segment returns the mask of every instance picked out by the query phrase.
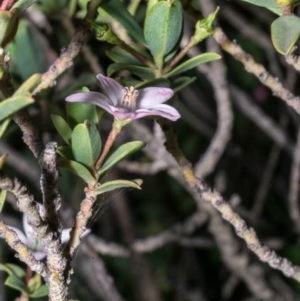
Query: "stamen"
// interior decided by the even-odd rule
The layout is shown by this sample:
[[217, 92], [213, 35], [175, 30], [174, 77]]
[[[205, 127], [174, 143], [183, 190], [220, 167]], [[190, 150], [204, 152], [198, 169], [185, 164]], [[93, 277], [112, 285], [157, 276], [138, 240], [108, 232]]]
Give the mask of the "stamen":
[[121, 105], [125, 108], [126, 108], [132, 111], [136, 110], [137, 106], [137, 101], [138, 91], [133, 88], [135, 87], [131, 86], [129, 87], [125, 87], [125, 89], [123, 91], [123, 97], [121, 101]]

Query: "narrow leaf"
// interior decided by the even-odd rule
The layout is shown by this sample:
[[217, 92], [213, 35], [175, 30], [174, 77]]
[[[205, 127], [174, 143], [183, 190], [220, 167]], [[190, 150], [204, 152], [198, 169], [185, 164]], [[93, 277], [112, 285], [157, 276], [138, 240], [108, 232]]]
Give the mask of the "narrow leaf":
[[53, 124], [59, 134], [67, 144], [70, 144], [71, 142], [72, 129], [64, 119], [64, 118], [58, 115], [54, 115], [54, 113], [51, 117]]
[[271, 25], [271, 36], [273, 44], [276, 50], [280, 53], [284, 55], [288, 55], [295, 45], [299, 38], [300, 34], [300, 18], [294, 15], [286, 15], [277, 18]]
[[101, 141], [100, 136], [95, 124], [90, 122], [86, 122], [77, 125], [74, 129], [71, 136], [71, 144], [72, 150], [75, 160], [89, 167], [93, 167], [100, 153], [101, 149]]
[[29, 7], [33, 4], [39, 1], [37, 0], [20, 0], [16, 1], [12, 8], [12, 9], [17, 7], [21, 11], [23, 11]]
[[122, 24], [132, 38], [133, 38], [138, 42], [142, 44], [146, 43], [145, 42], [142, 30], [134, 18], [128, 11], [126, 7], [121, 1], [117, 0], [109, 0], [111, 1], [106, 1], [101, 4], [101, 8], [107, 12], [107, 13], [121, 24]]
[[211, 52], [209, 52], [207, 53], [201, 54], [188, 60], [184, 62], [168, 73], [163, 76], [167, 77], [167, 78], [172, 76], [177, 75], [184, 72], [196, 67], [202, 64], [210, 62], [221, 58], [221, 56], [219, 54]]
[[46, 285], [41, 285], [41, 286], [37, 288], [34, 292], [33, 292], [28, 295], [32, 298], [40, 298], [48, 295], [48, 289]]
[[68, 160], [63, 158], [60, 158], [58, 161], [58, 166], [71, 172], [81, 178], [85, 182], [88, 184], [95, 183], [95, 179], [92, 175], [90, 171], [83, 165], [77, 162], [72, 160]]
[[9, 118], [5, 119], [4, 121], [0, 122], [0, 138], [2, 138], [2, 137], [5, 133], [11, 121], [11, 119]]
[[27, 95], [16, 95], [11, 97], [4, 100], [5, 101], [0, 102], [0, 121], [3, 120], [13, 114], [34, 102], [33, 98]]
[[109, 66], [107, 71], [108, 75], [109, 76], [110, 76], [116, 72], [120, 71], [121, 70], [126, 70], [130, 71], [134, 74], [143, 79], [151, 79], [154, 77], [152, 69], [148, 67], [143, 66], [135, 65], [124, 63], [114, 63]]
[[100, 185], [96, 190], [97, 195], [103, 194], [103, 193], [107, 192], [121, 188], [130, 188], [141, 189], [142, 180], [135, 180], [131, 181], [125, 180], [113, 180]]
[[7, 191], [5, 190], [0, 190], [0, 213], [1, 213], [6, 199]]
[[5, 264], [1, 264], [0, 262], [0, 270], [4, 271], [10, 275], [15, 275], [20, 278], [24, 277], [26, 274], [24, 270], [17, 265], [13, 264], [8, 264], [10, 263]]
[[247, 2], [254, 5], [261, 7], [263, 7], [269, 10], [278, 15], [282, 15], [282, 8], [278, 3], [277, 5], [276, 0], [241, 0], [242, 1]]
[[174, 92], [176, 92], [182, 89], [190, 84], [196, 80], [196, 77], [180, 77], [176, 79], [173, 83], [173, 88]]
[[104, 163], [102, 167], [99, 171], [98, 174], [99, 176], [115, 165], [123, 159], [129, 155], [137, 151], [142, 148], [145, 144], [144, 142], [140, 141], [133, 141], [122, 145], [114, 151], [111, 155]]
[[23, 94], [27, 92], [33, 91], [41, 82], [42, 78], [42, 75], [39, 73], [35, 73], [30, 77], [18, 88], [14, 94], [15, 95]]
[[15, 275], [12, 275], [7, 278], [4, 283], [5, 283], [5, 285], [9, 287], [24, 293], [27, 293], [27, 288], [23, 280]]

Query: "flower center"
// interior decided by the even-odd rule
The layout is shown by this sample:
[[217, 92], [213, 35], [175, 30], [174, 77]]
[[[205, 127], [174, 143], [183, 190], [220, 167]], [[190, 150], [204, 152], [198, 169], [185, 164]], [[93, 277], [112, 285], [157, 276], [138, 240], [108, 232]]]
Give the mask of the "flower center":
[[132, 111], [136, 110], [137, 106], [137, 100], [138, 92], [139, 91], [135, 90], [133, 86], [129, 86], [131, 87], [125, 87], [125, 89], [123, 91], [123, 96], [121, 102], [121, 106], [127, 109]]

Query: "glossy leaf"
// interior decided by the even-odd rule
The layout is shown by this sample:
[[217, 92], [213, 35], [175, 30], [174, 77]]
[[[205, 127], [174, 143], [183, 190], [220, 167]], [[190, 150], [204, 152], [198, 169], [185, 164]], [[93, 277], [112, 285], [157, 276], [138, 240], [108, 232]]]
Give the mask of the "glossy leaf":
[[300, 34], [300, 18], [294, 15], [286, 15], [278, 18], [272, 23], [271, 28], [271, 36], [273, 44], [276, 50], [280, 53], [284, 55], [288, 55], [295, 45], [299, 38]]
[[167, 1], [160, 1], [153, 5], [147, 14], [145, 20], [144, 31], [145, 39], [150, 50], [158, 67], [162, 67], [163, 61], [164, 56], [171, 52], [177, 43], [181, 34], [182, 28], [182, 8], [180, 0], [169, 0]]
[[35, 274], [28, 282], [27, 286], [28, 288], [28, 295], [32, 298], [37, 298], [45, 296], [48, 294], [48, 290], [46, 285], [42, 285], [41, 276], [37, 274]]
[[103, 1], [101, 4], [101, 8], [106, 11], [109, 15], [119, 22], [127, 30], [128, 34], [138, 42], [144, 44], [145, 42], [142, 30], [134, 18], [128, 11], [126, 7], [121, 1], [117, 0], [112, 0], [108, 1]]
[[18, 27], [19, 15], [19, 9], [15, 8], [10, 11], [2, 10], [0, 10], [0, 43], [1, 47], [4, 47], [12, 41], [16, 33]]
[[0, 190], [0, 213], [1, 213], [6, 199], [7, 193], [7, 191], [5, 190]]
[[10, 277], [9, 275], [5, 281], [5, 285], [9, 287], [24, 293], [27, 293], [27, 288], [22, 279], [14, 275], [11, 275]]
[[210, 62], [221, 58], [221, 56], [219, 54], [210, 52], [208, 53], [201, 54], [188, 60], [184, 62], [168, 73], [163, 76], [168, 77], [174, 76], [189, 70], [198, 66], [202, 64]]
[[0, 138], [2, 138], [2, 137], [5, 133], [11, 121], [11, 119], [9, 118], [5, 119], [4, 121], [0, 122]]
[[51, 117], [53, 124], [59, 134], [68, 145], [69, 143], [70, 145], [71, 141], [72, 130], [68, 123], [64, 120], [64, 118], [59, 115], [54, 115], [54, 113]]
[[66, 159], [73, 160], [74, 158], [72, 150], [70, 146], [59, 146], [57, 149], [57, 153], [62, 157]]
[[134, 74], [141, 78], [146, 79], [150, 79], [154, 77], [152, 69], [148, 67], [143, 66], [135, 65], [124, 63], [114, 63], [109, 66], [107, 71], [108, 75], [109, 76], [110, 76], [116, 72], [120, 71], [121, 70], [126, 70], [130, 71]]
[[27, 289], [24, 283], [23, 279], [25, 276], [25, 271], [21, 268], [18, 266], [14, 264], [0, 264], [0, 270], [4, 271], [10, 275], [6, 278], [5, 283], [5, 285], [12, 288], [25, 293], [27, 292]]
[[241, 0], [242, 1], [247, 2], [254, 5], [261, 7], [263, 7], [269, 10], [278, 15], [282, 15], [282, 9], [280, 5], [276, 3], [276, 0]]
[[[11, 55], [11, 61], [14, 64], [11, 64], [12, 72], [17, 75], [21, 77], [22, 81], [24, 81], [32, 75], [32, 74], [44, 72], [46, 67], [45, 64], [44, 52], [41, 50], [37, 36], [33, 31], [32, 26], [27, 20], [22, 19], [19, 23], [19, 27], [16, 35], [14, 41], [7, 46], [8, 51]], [[20, 55], [20, 49], [22, 49], [22, 55]]]
[[60, 158], [58, 161], [58, 167], [65, 169], [71, 172], [79, 177], [85, 182], [88, 184], [95, 183], [95, 179], [92, 175], [90, 171], [83, 165], [77, 162], [72, 160], [68, 160], [63, 158]]
[[121, 188], [130, 188], [141, 189], [142, 180], [136, 180], [132, 181], [126, 180], [113, 180], [100, 185], [96, 190], [96, 194], [98, 195], [111, 191]]
[[0, 262], [0, 270], [4, 271], [10, 275], [14, 275], [20, 278], [24, 277], [26, 274], [24, 270], [17, 265], [13, 264], [5, 263], [7, 264], [1, 264]]
[[39, 73], [35, 73], [37, 74], [34, 74], [30, 77], [18, 88], [14, 94], [15, 95], [24, 94], [24, 93], [33, 91], [34, 89], [35, 88], [40, 84], [42, 79], [42, 75]]
[[77, 125], [78, 123], [82, 123], [86, 120], [92, 121], [97, 125], [99, 121], [96, 106], [90, 104], [84, 103], [67, 103], [66, 107], [67, 113], [67, 117], [68, 121], [71, 126]]
[[77, 125], [74, 129], [71, 136], [71, 146], [72, 150], [75, 160], [87, 166], [92, 168], [96, 161], [99, 156], [101, 149], [101, 141], [99, 133], [95, 123], [86, 122]]
[[41, 285], [41, 286], [36, 289], [36, 290], [29, 294], [30, 297], [33, 298], [40, 298], [48, 295], [48, 289], [46, 285]]
[[16, 1], [12, 8], [17, 8], [15, 7], [19, 8], [20, 11], [22, 11], [26, 9], [32, 5], [33, 4], [38, 2], [38, 0], [19, 0], [17, 1]]
[[108, 51], [106, 51], [106, 54], [113, 62], [118, 63], [136, 64], [140, 64], [141, 66], [141, 62], [137, 59], [131, 54], [124, 50], [124, 49], [117, 46], [114, 47]]
[[173, 83], [173, 88], [174, 92], [176, 92], [180, 90], [189, 85], [196, 80], [196, 77], [180, 77], [176, 79]]
[[35, 274], [28, 282], [27, 286], [30, 292], [32, 292], [39, 288], [41, 285], [41, 276], [37, 274]]
[[123, 159], [129, 155], [137, 151], [142, 148], [145, 144], [144, 142], [140, 141], [133, 141], [122, 145], [113, 152], [104, 163], [101, 169], [99, 170], [98, 175], [101, 175], [109, 169], [111, 168]]
[[0, 102], [0, 121], [3, 120], [13, 114], [34, 102], [33, 98], [27, 95], [16, 95], [11, 97], [4, 100], [5, 101]]

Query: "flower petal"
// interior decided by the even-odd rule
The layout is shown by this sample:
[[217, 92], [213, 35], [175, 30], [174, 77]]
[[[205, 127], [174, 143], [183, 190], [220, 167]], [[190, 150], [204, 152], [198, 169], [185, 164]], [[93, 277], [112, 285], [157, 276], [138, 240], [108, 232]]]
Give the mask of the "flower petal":
[[114, 106], [115, 106], [121, 101], [123, 94], [124, 87], [118, 83], [118, 82], [113, 79], [109, 77], [107, 77], [101, 74], [99, 74], [98, 73], [97, 78], [99, 81], [102, 88], [102, 92], [111, 100]]
[[96, 106], [100, 107], [110, 113], [112, 113], [112, 109], [111, 111], [112, 105], [113, 105], [111, 100], [105, 95], [101, 93], [97, 92], [80, 92], [82, 93], [78, 93], [68, 96], [65, 101], [72, 102], [84, 102], [96, 105]]
[[168, 119], [172, 121], [175, 121], [180, 118], [180, 114], [179, 113], [176, 109], [171, 106], [163, 104], [159, 104], [161, 105], [157, 105], [149, 109], [139, 109], [135, 111], [135, 115], [133, 119], [138, 119], [147, 116], [160, 116]]
[[146, 109], [162, 103], [166, 101], [172, 97], [174, 93], [172, 89], [160, 87], [147, 87], [149, 88], [145, 88], [138, 91], [139, 92], [138, 96], [139, 106], [142, 109]]
[[114, 117], [120, 120], [133, 119], [135, 119], [135, 115], [136, 115], [135, 111], [129, 111], [128, 109], [124, 108], [113, 107], [112, 110], [113, 111], [112, 114]]

